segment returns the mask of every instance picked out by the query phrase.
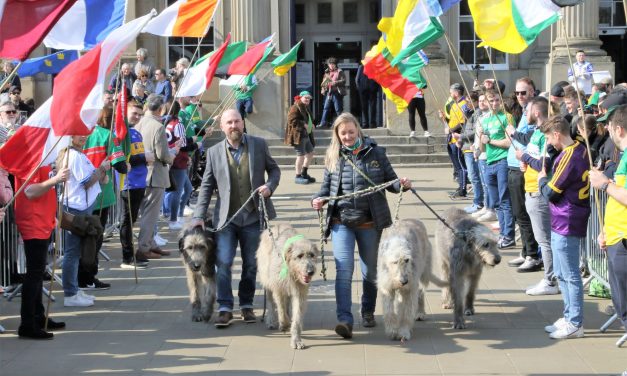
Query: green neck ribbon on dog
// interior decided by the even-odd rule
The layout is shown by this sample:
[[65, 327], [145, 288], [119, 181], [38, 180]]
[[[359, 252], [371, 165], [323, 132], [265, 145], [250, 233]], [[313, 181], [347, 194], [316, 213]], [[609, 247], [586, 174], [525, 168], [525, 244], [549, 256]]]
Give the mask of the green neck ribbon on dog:
[[282, 264], [279, 276], [280, 279], [286, 279], [288, 275], [288, 266], [287, 264], [285, 255], [290, 246], [295, 242], [301, 239], [305, 239], [303, 235], [296, 235], [287, 239], [285, 243], [281, 254], [282, 258]]

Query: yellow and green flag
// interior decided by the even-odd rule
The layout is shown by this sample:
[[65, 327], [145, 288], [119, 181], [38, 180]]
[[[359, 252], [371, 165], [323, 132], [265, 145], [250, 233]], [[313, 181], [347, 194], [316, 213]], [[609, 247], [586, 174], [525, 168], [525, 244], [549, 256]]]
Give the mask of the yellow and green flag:
[[278, 76], [283, 76], [296, 64], [298, 51], [303, 40], [301, 40], [288, 52], [279, 56], [270, 63], [274, 69], [274, 73]]

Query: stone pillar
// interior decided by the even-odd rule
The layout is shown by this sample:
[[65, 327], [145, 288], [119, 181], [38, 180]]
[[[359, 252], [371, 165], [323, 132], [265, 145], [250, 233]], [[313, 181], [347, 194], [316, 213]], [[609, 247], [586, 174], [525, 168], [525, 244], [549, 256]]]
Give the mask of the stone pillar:
[[575, 59], [576, 50], [584, 50], [586, 54], [586, 60], [592, 63], [595, 71], [609, 71], [614, 76], [614, 64], [605, 51], [600, 48], [602, 43], [598, 36], [599, 10], [599, 0], [587, 0], [575, 7], [567, 7], [563, 8], [563, 19], [553, 25], [556, 37], [554, 41], [552, 54], [553, 62], [548, 61], [546, 74], [548, 79], [549, 70], [551, 70], [551, 84], [563, 80], [567, 80], [567, 71], [570, 64], [568, 56], [567, 41], [570, 48], [570, 52], [573, 63]]
[[271, 34], [270, 0], [233, 0], [231, 8], [231, 27], [233, 40], [240, 41], [258, 42]]

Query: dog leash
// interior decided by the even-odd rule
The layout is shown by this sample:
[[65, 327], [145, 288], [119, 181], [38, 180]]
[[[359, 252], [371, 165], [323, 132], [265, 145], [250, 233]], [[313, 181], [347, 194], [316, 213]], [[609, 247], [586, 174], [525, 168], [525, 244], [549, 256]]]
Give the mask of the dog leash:
[[461, 239], [465, 241], [466, 240], [465, 236], [461, 233], [454, 230], [452, 226], [443, 218], [439, 215], [435, 211], [431, 206], [426, 203], [416, 191], [413, 187], [410, 190], [421, 202], [434, 216], [456, 236], [460, 237]]

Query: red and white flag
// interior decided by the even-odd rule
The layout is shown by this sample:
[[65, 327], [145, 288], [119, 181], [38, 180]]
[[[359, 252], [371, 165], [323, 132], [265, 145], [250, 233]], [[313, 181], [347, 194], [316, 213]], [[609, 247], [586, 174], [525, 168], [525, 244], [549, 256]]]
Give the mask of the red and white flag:
[[0, 167], [23, 180], [43, 161], [42, 166], [49, 165], [55, 161], [58, 154], [58, 151], [69, 145], [70, 137], [64, 136], [52, 152], [44, 159], [44, 158], [57, 142], [60, 139], [54, 135], [51, 128], [50, 111], [53, 99], [51, 96], [42, 106], [37, 109], [17, 131], [0, 149]]
[[209, 57], [196, 66], [189, 68], [176, 95], [178, 97], [191, 97], [200, 95], [206, 91], [210, 87], [213, 78], [221, 60], [229, 44], [230, 38], [230, 32], [226, 38], [222, 46]]
[[52, 125], [55, 135], [89, 135], [96, 124], [99, 114], [103, 107], [103, 93], [106, 87], [106, 76], [128, 45], [135, 40], [137, 36], [150, 19], [157, 13], [153, 10], [150, 14], [138, 18], [123, 25], [109, 34], [104, 41], [85, 54], [84, 56], [68, 65], [54, 80], [53, 98], [51, 109], [51, 115]]
[[114, 126], [115, 139], [118, 143], [122, 142], [125, 138], [127, 134], [127, 128], [125, 120], [126, 116], [127, 102], [127, 93], [125, 80], [121, 80], [122, 86], [118, 96], [116, 107], [115, 128]]

